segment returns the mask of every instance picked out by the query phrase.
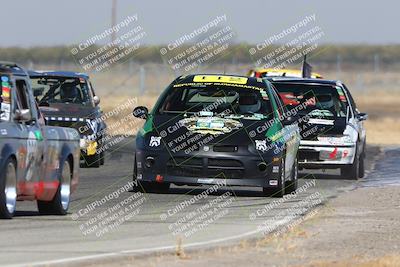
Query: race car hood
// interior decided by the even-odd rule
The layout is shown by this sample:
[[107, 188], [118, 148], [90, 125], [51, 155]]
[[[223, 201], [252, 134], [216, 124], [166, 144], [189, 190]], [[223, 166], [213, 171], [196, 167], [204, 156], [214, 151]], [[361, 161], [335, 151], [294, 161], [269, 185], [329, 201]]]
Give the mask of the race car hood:
[[75, 104], [55, 103], [50, 103], [49, 106], [39, 106], [40, 110], [44, 115], [46, 117], [52, 116], [57, 117], [69, 117], [84, 118], [84, 119], [93, 117], [95, 110], [95, 108], [91, 106], [87, 106], [79, 104]]
[[342, 135], [345, 130], [347, 125], [346, 118], [324, 119], [315, 118], [311, 118], [305, 122], [301, 122], [299, 126], [301, 130], [301, 135], [303, 140], [316, 140], [318, 136], [329, 135]]
[[137, 145], [139, 148], [144, 147], [151, 149], [159, 149], [166, 148], [173, 152], [190, 149], [197, 150], [201, 147], [206, 146], [246, 146], [254, 144], [255, 140], [266, 140], [266, 131], [262, 131], [256, 132], [257, 127], [264, 125], [267, 119], [239, 119], [216, 117], [210, 117], [190, 116], [186, 117], [179, 115], [158, 115], [149, 118], [140, 134], [143, 136], [142, 144], [138, 143]]
[[102, 123], [98, 123], [94, 118], [98, 117], [99, 111], [95, 108], [89, 106], [85, 106], [76, 104], [71, 104], [53, 103], [48, 106], [43, 106], [39, 107], [42, 113], [46, 119], [48, 125], [55, 126], [68, 127], [77, 129], [82, 136], [90, 136], [97, 132], [105, 127]]

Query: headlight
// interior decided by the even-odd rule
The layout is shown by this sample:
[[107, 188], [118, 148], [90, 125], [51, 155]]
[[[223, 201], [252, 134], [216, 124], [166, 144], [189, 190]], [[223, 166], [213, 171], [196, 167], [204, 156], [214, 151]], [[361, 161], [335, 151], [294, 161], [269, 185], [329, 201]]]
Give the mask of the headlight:
[[80, 141], [80, 148], [82, 149], [86, 149], [88, 145], [88, 140], [84, 139], [81, 138]]
[[97, 149], [97, 142], [92, 140], [84, 139], [80, 139], [80, 149], [86, 152], [87, 155], [90, 156], [95, 154]]
[[84, 137], [85, 138], [81, 138], [80, 141], [80, 148], [82, 149], [86, 149], [91, 146], [93, 146], [94, 143], [98, 143], [94, 140], [88, 139]]

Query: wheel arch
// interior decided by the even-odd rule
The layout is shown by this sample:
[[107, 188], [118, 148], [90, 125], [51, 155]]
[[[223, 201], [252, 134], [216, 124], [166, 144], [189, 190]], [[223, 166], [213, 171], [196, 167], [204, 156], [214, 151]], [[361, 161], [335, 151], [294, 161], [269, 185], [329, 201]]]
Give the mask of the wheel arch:
[[[1, 158], [3, 159], [0, 163], [1, 164], [0, 167], [1, 171], [3, 169], [6, 162], [10, 157], [16, 162], [14, 163], [18, 164], [17, 159], [16, 153], [15, 152], [12, 147], [8, 144], [6, 144], [3, 148], [1, 152]], [[17, 167], [19, 165], [15, 166]]]

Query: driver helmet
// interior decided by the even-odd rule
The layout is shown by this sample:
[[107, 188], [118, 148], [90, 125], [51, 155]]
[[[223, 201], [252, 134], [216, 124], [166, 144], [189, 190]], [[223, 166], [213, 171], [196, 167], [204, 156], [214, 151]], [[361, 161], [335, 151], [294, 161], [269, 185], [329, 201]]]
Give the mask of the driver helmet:
[[75, 84], [73, 83], [63, 83], [60, 88], [60, 94], [61, 100], [65, 101], [72, 102], [78, 97], [78, 89], [77, 89]]
[[319, 109], [329, 109], [334, 107], [334, 102], [331, 95], [317, 95], [316, 98], [316, 107]]
[[256, 94], [252, 93], [253, 94], [246, 94], [240, 95], [239, 102], [239, 109], [241, 113], [258, 113], [261, 107], [261, 102], [259, 98], [258, 98]]

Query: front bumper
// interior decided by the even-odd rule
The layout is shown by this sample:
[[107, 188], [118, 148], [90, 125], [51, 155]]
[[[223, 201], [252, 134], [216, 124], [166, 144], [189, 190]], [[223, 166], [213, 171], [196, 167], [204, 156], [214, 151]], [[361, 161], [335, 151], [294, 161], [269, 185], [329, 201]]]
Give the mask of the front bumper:
[[[280, 159], [272, 163], [272, 159], [262, 155], [255, 155], [248, 152], [243, 154], [239, 151], [230, 153], [217, 153], [212, 151], [202, 151], [195, 154], [176, 153], [173, 156], [166, 151], [136, 151], [137, 173], [137, 177], [138, 181], [155, 182], [172, 183], [180, 185], [206, 185], [223, 184], [229, 186], [273, 187], [278, 186], [279, 169]], [[266, 169], [260, 169], [260, 163]], [[148, 163], [151, 158], [153, 159], [151, 164]]]
[[353, 163], [356, 151], [356, 144], [340, 145], [333, 145], [318, 141], [311, 141], [305, 140], [301, 141], [299, 149], [299, 165], [306, 168], [310, 166], [310, 168], [323, 166], [325, 168], [337, 168], [343, 165], [347, 165]]

